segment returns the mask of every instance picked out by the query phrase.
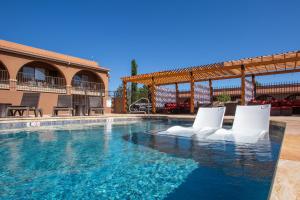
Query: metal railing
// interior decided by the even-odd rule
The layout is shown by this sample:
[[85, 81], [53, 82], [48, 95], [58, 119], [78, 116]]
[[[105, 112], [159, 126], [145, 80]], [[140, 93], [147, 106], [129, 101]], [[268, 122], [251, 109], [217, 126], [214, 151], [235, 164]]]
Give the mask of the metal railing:
[[72, 80], [72, 93], [75, 94], [84, 94], [88, 93], [101, 96], [105, 96], [105, 88], [103, 83], [91, 82], [86, 81], [82, 81]]
[[129, 107], [129, 112], [132, 113], [142, 113], [146, 114], [147, 112], [149, 115], [151, 107], [151, 106], [150, 102], [148, 98], [141, 98], [131, 104]]
[[0, 89], [9, 89], [9, 74], [7, 70], [0, 70]]
[[4, 84], [8, 84], [9, 82], [9, 74], [7, 70], [0, 70], [0, 83]]
[[34, 91], [51, 92], [65, 93], [66, 91], [66, 83], [65, 79], [60, 77], [44, 76], [43, 78], [39, 79], [38, 79], [32, 74], [25, 73], [19, 72], [17, 75], [17, 89], [20, 90]]

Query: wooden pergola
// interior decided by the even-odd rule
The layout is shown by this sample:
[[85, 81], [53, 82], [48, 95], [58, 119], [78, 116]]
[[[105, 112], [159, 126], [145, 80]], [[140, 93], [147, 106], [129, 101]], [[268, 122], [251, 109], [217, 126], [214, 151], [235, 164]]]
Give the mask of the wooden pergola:
[[300, 51], [292, 51], [294, 52], [289, 52], [271, 55], [248, 58], [205, 65], [190, 67], [172, 70], [163, 71], [126, 77], [121, 78], [123, 83], [123, 112], [126, 112], [127, 99], [126, 92], [127, 84], [128, 82], [144, 84], [148, 86], [151, 92], [152, 112], [156, 114], [155, 90], [156, 86], [174, 84], [176, 85], [176, 91], [178, 91], [178, 84], [183, 83], [190, 83], [190, 89], [191, 93], [190, 98], [190, 112], [194, 114], [194, 88], [195, 82], [209, 81], [210, 93], [212, 97], [213, 90], [212, 85], [212, 80], [217, 80], [239, 78], [241, 79], [241, 99], [243, 106], [245, 103], [245, 77], [250, 76], [252, 77], [252, 82], [255, 88], [255, 76], [260, 76], [289, 73], [300, 72]]

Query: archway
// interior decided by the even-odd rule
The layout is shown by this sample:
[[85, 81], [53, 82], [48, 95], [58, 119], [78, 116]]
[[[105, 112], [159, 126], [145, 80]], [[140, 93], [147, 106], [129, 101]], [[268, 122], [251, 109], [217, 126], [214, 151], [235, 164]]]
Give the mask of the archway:
[[72, 84], [73, 105], [76, 107], [84, 106], [85, 108], [91, 104], [88, 99], [90, 99], [86, 97], [91, 96], [98, 96], [100, 99], [100, 103], [103, 107], [103, 103], [105, 94], [105, 86], [103, 81], [99, 75], [91, 71], [86, 70], [82, 70], [78, 72], [73, 76], [71, 86]]
[[101, 92], [101, 93], [105, 91], [105, 86], [103, 81], [102, 78], [95, 73], [91, 71], [85, 70], [81, 70], [74, 75], [72, 79], [72, 88], [79, 90], [81, 90], [93, 92]]
[[0, 84], [9, 84], [9, 82], [10, 76], [8, 71], [5, 65], [0, 61]]
[[66, 86], [66, 80], [64, 74], [56, 67], [48, 63], [39, 61], [32, 61], [22, 66], [17, 74], [17, 84], [20, 85], [25, 85], [42, 87], [51, 88], [65, 88]]

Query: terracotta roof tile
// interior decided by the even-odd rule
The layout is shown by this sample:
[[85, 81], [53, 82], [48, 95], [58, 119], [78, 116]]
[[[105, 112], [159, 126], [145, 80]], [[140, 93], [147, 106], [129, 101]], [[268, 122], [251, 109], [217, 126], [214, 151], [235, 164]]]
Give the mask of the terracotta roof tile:
[[3, 40], [0, 40], [0, 49], [1, 49], [22, 53], [29, 54], [33, 56], [38, 56], [57, 60], [62, 62], [89, 67], [105, 70], [109, 71], [108, 70], [99, 66], [97, 62], [92, 61], [80, 58], [62, 54], [50, 51], [32, 47], [12, 42]]

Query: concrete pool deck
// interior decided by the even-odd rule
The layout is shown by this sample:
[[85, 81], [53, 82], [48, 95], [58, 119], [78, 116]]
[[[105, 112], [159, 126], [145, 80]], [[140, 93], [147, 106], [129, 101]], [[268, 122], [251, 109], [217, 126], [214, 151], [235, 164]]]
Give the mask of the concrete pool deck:
[[[271, 123], [276, 125], [285, 127], [285, 132], [282, 145], [279, 159], [274, 180], [270, 197], [271, 200], [300, 200], [300, 116], [296, 117], [271, 117]], [[0, 118], [0, 124], [5, 123], [25, 122], [30, 121], [30, 122], [39, 121], [48, 121], [79, 120], [84, 120], [112, 118], [141, 118], [141, 117], [173, 119], [188, 120], [192, 120], [196, 117], [193, 115], [169, 115], [157, 114], [153, 115], [135, 114], [107, 114], [105, 115], [94, 116], [58, 117], [48, 117], [36, 118], [32, 117], [28, 118]], [[226, 116], [223, 122], [232, 122], [233, 118], [232, 116]]]

